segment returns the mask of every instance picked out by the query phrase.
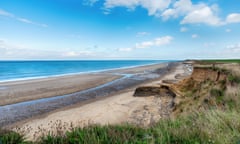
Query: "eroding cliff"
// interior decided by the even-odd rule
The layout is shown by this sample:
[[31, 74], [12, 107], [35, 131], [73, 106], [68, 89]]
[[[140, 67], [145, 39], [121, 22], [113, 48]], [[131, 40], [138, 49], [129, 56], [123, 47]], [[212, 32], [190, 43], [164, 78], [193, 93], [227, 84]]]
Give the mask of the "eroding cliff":
[[[238, 92], [239, 87], [240, 79], [232, 74], [231, 69], [225, 69], [221, 68], [221, 64], [217, 65], [208, 65], [198, 64], [194, 63], [193, 66], [193, 70], [191, 75], [175, 82], [177, 79], [169, 80], [163, 80], [160, 85], [147, 86], [143, 86], [139, 87], [135, 90], [134, 96], [139, 97], [144, 97], [153, 96], [162, 99], [167, 99], [172, 102], [167, 104], [169, 106], [161, 106], [166, 108], [170, 116], [175, 117], [181, 114], [186, 114], [190, 112], [199, 111], [209, 109], [219, 109], [223, 110], [227, 109], [233, 105], [235, 97], [232, 93], [229, 97], [229, 91], [236, 88]], [[160, 103], [163, 105], [165, 103]]]

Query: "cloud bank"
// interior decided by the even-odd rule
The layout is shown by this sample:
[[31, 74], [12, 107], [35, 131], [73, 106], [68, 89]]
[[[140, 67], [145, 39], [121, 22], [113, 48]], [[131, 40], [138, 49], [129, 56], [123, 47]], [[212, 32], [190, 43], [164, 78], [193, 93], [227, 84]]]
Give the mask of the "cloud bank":
[[21, 44], [15, 44], [6, 40], [2, 39], [0, 39], [0, 53], [1, 59], [50, 59], [71, 59], [92, 58], [99, 55], [98, 53], [91, 51], [87, 51], [77, 50], [79, 51], [65, 50], [58, 51], [54, 50], [47, 50], [31, 49]]
[[172, 42], [173, 37], [169, 36], [163, 36], [165, 37], [160, 37], [153, 39], [155, 40], [149, 41], [145, 41], [140, 43], [136, 43], [135, 46], [135, 48], [139, 49], [153, 47], [159, 47], [165, 45], [170, 44], [171, 40]]
[[[116, 8], [117, 7], [124, 7], [129, 10], [132, 11], [139, 7], [143, 8], [147, 10], [149, 16], [153, 16], [160, 17], [165, 21], [172, 19], [180, 18], [180, 24], [184, 25], [187, 24], [204, 24], [214, 26], [219, 26], [234, 23], [240, 23], [240, 13], [231, 13], [226, 16], [226, 18], [220, 18], [219, 15], [219, 8], [217, 4], [210, 5], [206, 3], [202, 2], [194, 3], [190, 0], [178, 0], [174, 1], [170, 0], [104, 0], [103, 5], [103, 9], [105, 14], [110, 14], [112, 9]], [[99, 0], [89, 0], [89, 2], [92, 5], [98, 1]]]
[[172, 0], [105, 0], [104, 5], [104, 9], [109, 11], [110, 10], [116, 7], [125, 7], [130, 10], [134, 10], [137, 7], [141, 7], [147, 10], [148, 11], [148, 15], [158, 15], [161, 11], [165, 9], [170, 5], [171, 1]]
[[135, 49], [142, 49], [154, 47], [159, 47], [170, 44], [173, 39], [173, 37], [169, 36], [165, 36], [156, 38], [154, 40], [139, 42], [141, 43], [136, 43], [134, 47], [128, 48], [119, 48], [118, 51], [123, 52], [129, 52]]

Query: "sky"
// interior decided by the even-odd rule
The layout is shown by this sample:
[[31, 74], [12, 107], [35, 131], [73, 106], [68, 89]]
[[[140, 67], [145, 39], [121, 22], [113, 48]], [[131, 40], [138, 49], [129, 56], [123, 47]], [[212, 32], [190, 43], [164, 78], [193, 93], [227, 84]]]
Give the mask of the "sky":
[[189, 59], [225, 59], [240, 58], [240, 0], [129, 0], [10, 0], [0, 0], [0, 60], [120, 60], [125, 59], [129, 60], [148, 59], [172, 60]]

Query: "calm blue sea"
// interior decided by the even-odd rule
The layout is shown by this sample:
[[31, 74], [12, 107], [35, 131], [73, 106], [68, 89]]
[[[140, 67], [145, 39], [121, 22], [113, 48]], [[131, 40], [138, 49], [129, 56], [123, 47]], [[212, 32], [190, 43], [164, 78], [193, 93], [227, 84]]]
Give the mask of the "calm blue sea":
[[78, 73], [94, 72], [99, 71], [120, 68], [132, 67], [136, 66], [152, 64], [159, 63], [168, 62], [170, 61], [162, 60], [117, 60], [113, 61], [0, 61], [0, 81], [8, 81], [17, 80], [28, 79], [46, 77], [61, 75], [73, 74]]

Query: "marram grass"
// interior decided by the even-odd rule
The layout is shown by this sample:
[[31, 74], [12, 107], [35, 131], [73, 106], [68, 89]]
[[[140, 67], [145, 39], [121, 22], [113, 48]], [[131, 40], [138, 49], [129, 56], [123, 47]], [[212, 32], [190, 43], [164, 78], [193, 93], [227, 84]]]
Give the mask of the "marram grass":
[[178, 118], [171, 120], [169, 119], [161, 120], [157, 123], [147, 128], [144, 128], [132, 125], [127, 124], [119, 125], [113, 125], [103, 126], [95, 125], [82, 128], [75, 128], [72, 130], [60, 135], [51, 135], [51, 134], [43, 136], [34, 142], [30, 142], [26, 141], [22, 135], [12, 132], [0, 133], [0, 143], [3, 144], [26, 143], [49, 144], [113, 144], [166, 144], [214, 144], [240, 144], [240, 116], [238, 112], [234, 111], [226, 111], [210, 110], [205, 112], [195, 113], [189, 116], [182, 116]]

